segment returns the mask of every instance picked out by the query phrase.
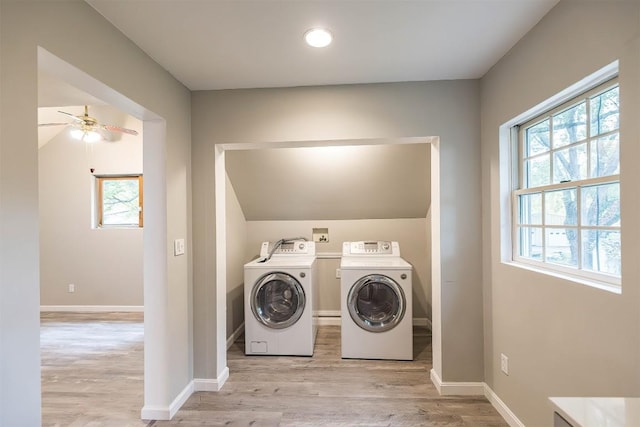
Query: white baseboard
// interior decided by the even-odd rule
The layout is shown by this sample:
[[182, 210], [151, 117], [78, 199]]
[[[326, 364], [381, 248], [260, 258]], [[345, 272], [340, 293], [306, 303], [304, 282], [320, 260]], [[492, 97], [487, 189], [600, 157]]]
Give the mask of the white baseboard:
[[319, 326], [341, 326], [341, 319], [338, 315], [338, 317], [334, 317], [322, 316], [323, 317], [318, 317], [317, 324]]
[[192, 381], [178, 394], [169, 407], [169, 416], [168, 420], [171, 420], [178, 411], [184, 404], [193, 393], [194, 391], [194, 381]]
[[440, 378], [434, 369], [432, 368], [430, 371], [430, 378], [432, 382], [436, 388], [439, 394], [442, 395], [442, 382]]
[[141, 418], [144, 420], [171, 420], [192, 394], [199, 391], [219, 391], [229, 377], [229, 371], [227, 366], [216, 379], [193, 379], [178, 395], [168, 407], [161, 406], [145, 405], [141, 411]]
[[230, 348], [237, 339], [241, 336], [244, 331], [245, 322], [242, 322], [234, 332], [227, 338], [226, 347], [228, 351]]
[[156, 406], [150, 405], [145, 405], [141, 411], [141, 420], [171, 420], [169, 407]]
[[485, 382], [485, 390], [484, 395], [489, 401], [492, 405], [511, 427], [525, 427], [524, 423], [522, 423], [508, 407], [495, 393]]
[[413, 321], [413, 325], [416, 326], [426, 327], [430, 330], [432, 330], [432, 324], [430, 319], [426, 318], [414, 318]]
[[432, 383], [434, 384], [440, 395], [484, 395], [485, 387], [485, 382], [443, 382], [434, 369], [431, 369], [430, 376]]
[[141, 411], [141, 418], [144, 420], [171, 420], [178, 411], [191, 395], [194, 391], [194, 383], [192, 380], [178, 395], [169, 406], [165, 407], [161, 406], [155, 406], [145, 405]]
[[193, 382], [194, 387], [194, 391], [219, 391], [227, 380], [229, 376], [229, 370], [227, 366], [218, 377], [217, 379], [194, 379]]
[[39, 307], [41, 312], [144, 312], [144, 306], [114, 306], [92, 305], [87, 305], [83, 306], [79, 305], [44, 305]]
[[341, 317], [341, 310], [319, 310], [315, 312], [316, 315], [320, 317]]
[[431, 369], [430, 376], [433, 383], [440, 395], [482, 395], [486, 398], [509, 425], [511, 427], [526, 427], [485, 382], [443, 382], [434, 369]]
[[341, 326], [341, 310], [320, 310], [315, 313], [318, 317], [317, 318], [317, 326]]

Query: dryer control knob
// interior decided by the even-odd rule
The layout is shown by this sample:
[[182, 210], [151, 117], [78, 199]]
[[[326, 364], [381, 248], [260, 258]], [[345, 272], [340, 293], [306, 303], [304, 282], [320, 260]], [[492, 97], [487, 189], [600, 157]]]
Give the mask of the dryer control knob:
[[403, 280], [407, 278], [407, 275], [404, 273], [400, 276], [402, 280], [403, 278]]
[[300, 272], [300, 277], [304, 278], [305, 276], [306, 278], [306, 273], [304, 272]]

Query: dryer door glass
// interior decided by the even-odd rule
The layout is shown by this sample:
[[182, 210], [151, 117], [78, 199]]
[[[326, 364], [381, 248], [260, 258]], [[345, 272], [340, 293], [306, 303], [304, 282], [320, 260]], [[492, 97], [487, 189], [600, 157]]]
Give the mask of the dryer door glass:
[[406, 305], [404, 293], [401, 287], [392, 279], [386, 276], [373, 274], [363, 277], [356, 282], [350, 290], [347, 298], [348, 310], [355, 323], [363, 329], [372, 332], [383, 332], [394, 328], [403, 318]]
[[254, 315], [261, 323], [270, 328], [277, 329], [281, 329], [286, 328], [296, 323], [303, 313], [305, 305], [305, 296], [304, 291], [300, 283], [292, 276], [286, 273], [278, 272], [267, 274], [261, 277], [253, 288], [251, 298], [251, 307]]

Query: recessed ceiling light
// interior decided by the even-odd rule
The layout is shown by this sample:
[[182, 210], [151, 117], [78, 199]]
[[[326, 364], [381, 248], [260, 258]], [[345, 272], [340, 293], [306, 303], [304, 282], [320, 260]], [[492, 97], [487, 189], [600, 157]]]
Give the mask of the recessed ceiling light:
[[333, 38], [332, 34], [328, 30], [320, 28], [315, 28], [307, 31], [304, 35], [305, 40], [307, 44], [313, 47], [326, 47], [331, 43]]

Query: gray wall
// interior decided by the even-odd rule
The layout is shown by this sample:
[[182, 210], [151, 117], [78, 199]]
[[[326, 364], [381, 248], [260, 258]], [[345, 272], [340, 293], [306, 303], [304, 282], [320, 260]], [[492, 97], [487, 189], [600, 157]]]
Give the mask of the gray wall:
[[[479, 81], [441, 81], [430, 82], [251, 90], [205, 91], [192, 93], [192, 147], [194, 195], [193, 228], [195, 253], [194, 264], [195, 328], [200, 336], [215, 336], [216, 320], [206, 316], [207, 312], [215, 309], [215, 280], [216, 266], [211, 261], [215, 256], [214, 148], [217, 143], [261, 143], [265, 142], [373, 138], [389, 138], [411, 136], [440, 136], [442, 239], [440, 243], [442, 256], [442, 366], [435, 367], [444, 381], [483, 381], [483, 364], [480, 206]], [[209, 355], [217, 353], [215, 339], [195, 341], [196, 377], [216, 378], [215, 364]]]
[[[145, 256], [149, 248], [161, 262], [145, 269], [145, 355], [154, 355], [145, 359], [145, 391], [152, 399], [144, 402], [159, 408], [167, 408], [192, 377], [191, 354], [191, 261], [188, 245], [186, 257], [171, 257], [172, 239], [180, 237], [190, 239], [190, 143], [191, 137], [190, 92], [85, 3], [81, 1], [1, 1], [0, 89], [2, 93], [0, 100], [0, 245], [0, 378], [0, 425], [40, 425], [39, 294], [39, 238], [37, 120], [37, 95], [38, 45], [128, 98], [119, 97], [106, 90], [102, 94], [110, 96], [109, 103], [120, 102], [119, 108], [145, 120], [145, 139], [149, 128], [157, 130], [157, 138], [145, 143], [144, 160], [146, 205], [154, 207], [147, 213], [145, 226], [155, 229], [148, 246], [145, 233]], [[148, 272], [161, 278], [150, 288], [146, 287]], [[158, 116], [166, 119], [166, 127], [146, 120]]]
[[[142, 136], [123, 135], [117, 142], [98, 142], [89, 146], [70, 137], [68, 130], [59, 128], [59, 134], [39, 149], [39, 192], [40, 222], [40, 305], [45, 306], [143, 306], [143, 228], [96, 229], [93, 225], [95, 179], [89, 169], [94, 168], [97, 175], [142, 173]], [[131, 118], [124, 126], [142, 131], [142, 123], [138, 120]], [[75, 293], [67, 292], [69, 283], [75, 284]], [[98, 117], [103, 118], [99, 108], [92, 113]]]
[[429, 144], [409, 144], [355, 145], [350, 146], [282, 148], [226, 151], [226, 168], [246, 217], [250, 221], [275, 220], [308, 220], [359, 219], [424, 218], [430, 203], [430, 169]]
[[244, 321], [244, 264], [252, 258], [247, 256], [247, 223], [243, 212], [231, 182], [227, 176], [226, 185], [226, 223], [227, 243], [226, 247], [227, 259], [227, 298], [226, 307], [227, 313], [226, 337], [228, 338], [241, 326]]
[[[485, 380], [524, 424], [534, 426], [552, 425], [551, 410], [547, 402], [547, 396], [637, 396], [640, 392], [639, 350], [640, 276], [638, 268], [640, 256], [640, 228], [639, 203], [640, 169], [636, 166], [640, 155], [638, 120], [640, 116], [640, 3], [636, 1], [599, 2], [580, 2], [563, 0], [482, 79], [482, 180], [484, 207], [483, 223], [484, 227]], [[499, 175], [499, 126], [608, 64], [620, 59], [621, 129], [622, 265], [622, 294], [618, 295], [562, 279], [514, 267], [501, 261], [500, 234], [506, 223], [500, 208], [508, 199], [500, 191], [501, 180], [508, 179]], [[508, 377], [500, 372], [500, 352], [509, 355], [510, 369]]]

